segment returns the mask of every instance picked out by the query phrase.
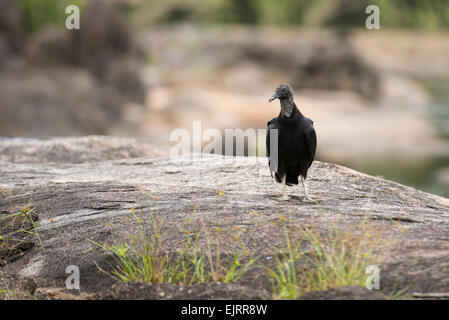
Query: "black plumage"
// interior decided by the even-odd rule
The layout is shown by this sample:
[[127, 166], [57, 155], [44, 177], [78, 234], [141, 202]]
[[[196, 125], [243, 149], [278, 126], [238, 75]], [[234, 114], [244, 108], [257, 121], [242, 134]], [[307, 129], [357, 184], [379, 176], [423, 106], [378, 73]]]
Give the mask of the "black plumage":
[[[303, 184], [305, 194], [307, 199], [310, 199], [304, 181], [307, 177], [308, 170], [314, 160], [317, 144], [317, 139], [312, 120], [304, 116], [297, 107], [293, 99], [293, 92], [291, 88], [288, 84], [281, 84], [270, 98], [270, 102], [276, 99], [280, 99], [281, 109], [278, 117], [274, 118], [267, 123], [268, 129], [266, 140], [267, 153], [269, 160], [270, 172], [277, 182], [283, 183], [283, 200], [287, 200], [288, 198], [285, 192], [285, 185], [297, 185], [299, 176]], [[270, 141], [277, 138], [277, 147], [275, 140], [272, 147]], [[277, 160], [276, 157], [276, 149], [277, 151]]]

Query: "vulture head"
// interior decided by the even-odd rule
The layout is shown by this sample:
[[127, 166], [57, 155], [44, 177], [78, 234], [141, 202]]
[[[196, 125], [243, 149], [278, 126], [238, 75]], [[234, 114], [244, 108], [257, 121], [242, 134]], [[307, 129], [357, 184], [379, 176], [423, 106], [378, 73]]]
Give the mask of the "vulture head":
[[281, 114], [285, 117], [290, 117], [292, 114], [294, 110], [295, 106], [293, 99], [293, 91], [289, 84], [280, 84], [276, 89], [273, 95], [270, 97], [269, 102], [270, 102], [276, 99], [279, 99], [281, 107]]
[[289, 100], [293, 98], [293, 91], [289, 84], [280, 84], [276, 89], [273, 95], [269, 98], [269, 102], [271, 102], [276, 99], [283, 100]]

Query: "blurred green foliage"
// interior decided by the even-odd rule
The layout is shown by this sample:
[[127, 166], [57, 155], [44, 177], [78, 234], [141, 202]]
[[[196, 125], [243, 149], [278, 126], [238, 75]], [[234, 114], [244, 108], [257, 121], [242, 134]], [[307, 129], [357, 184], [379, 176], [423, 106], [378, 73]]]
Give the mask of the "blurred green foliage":
[[387, 26], [394, 26], [406, 28], [423, 29], [430, 30], [445, 29], [449, 28], [449, 0], [430, 0], [426, 1], [414, 0], [397, 0], [393, 1], [389, 0], [378, 0], [373, 2], [381, 7], [381, 23], [383, 23]]
[[68, 15], [65, 14], [66, 7], [69, 5], [77, 5], [81, 7], [83, 0], [16, 0], [22, 13], [24, 27], [27, 33], [32, 33], [36, 31], [44, 25], [51, 24], [59, 24], [64, 25], [66, 19]]
[[[380, 7], [381, 28], [393, 27], [432, 30], [449, 29], [449, 0], [443, 0], [312, 0], [148, 0], [136, 1], [135, 14], [130, 16], [145, 24], [168, 24], [188, 21], [198, 23], [231, 23], [255, 25], [298, 25], [336, 27], [342, 28], [351, 27], [364, 28], [367, 15], [364, 9], [370, 4], [374, 4]], [[49, 23], [63, 23], [66, 17], [65, 12], [65, 7], [70, 4], [81, 5], [89, 0], [17, 0], [23, 13], [25, 27], [28, 32], [33, 32], [43, 25]]]
[[237, 23], [255, 25], [299, 25], [341, 27], [357, 27], [364, 28], [367, 15], [364, 10], [369, 4], [379, 5], [381, 18], [381, 27], [389, 27], [423, 29], [430, 30], [449, 28], [449, 0], [443, 0], [295, 0], [167, 0], [163, 1], [157, 0], [145, 0], [143, 14], [148, 14], [146, 23], [170, 23], [188, 21], [206, 23]]

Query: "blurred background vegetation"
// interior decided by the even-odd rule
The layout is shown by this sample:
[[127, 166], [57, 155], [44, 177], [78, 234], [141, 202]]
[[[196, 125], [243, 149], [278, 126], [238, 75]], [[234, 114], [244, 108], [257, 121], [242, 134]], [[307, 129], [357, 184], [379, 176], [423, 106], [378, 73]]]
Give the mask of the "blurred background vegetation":
[[[183, 22], [206, 23], [233, 23], [251, 25], [263, 25], [294, 26], [298, 25], [320, 27], [363, 28], [365, 16], [359, 14], [369, 5], [375, 3], [381, 10], [383, 28], [406, 28], [428, 30], [440, 30], [449, 28], [449, 0], [431, 0], [427, 1], [413, 0], [314, 0], [220, 0], [148, 0], [146, 1], [127, 1], [131, 4], [137, 4], [139, 11], [145, 13], [137, 15], [139, 22], [145, 24], [166, 24]], [[24, 17], [24, 22], [27, 32], [31, 33], [47, 23], [63, 23], [65, 18], [61, 13], [70, 4], [83, 5], [86, 0], [17, 0]]]
[[[171, 129], [179, 127], [190, 128], [192, 119], [203, 120], [204, 127], [225, 128], [264, 128], [267, 120], [278, 112], [277, 106], [267, 104], [267, 96], [280, 81], [291, 83], [304, 113], [314, 119], [318, 130], [318, 160], [340, 163], [369, 174], [378, 175], [434, 193], [449, 196], [449, 46], [447, 34], [449, 27], [449, 0], [122, 0], [0, 0], [0, 136], [64, 136], [98, 134], [128, 136], [147, 139], [159, 146], [167, 146]], [[69, 31], [65, 29], [66, 7], [73, 3], [81, 8], [81, 30]], [[379, 6], [381, 30], [365, 29], [366, 7], [371, 4]]]
[[48, 24], [64, 24], [67, 16], [60, 14], [65, 12], [66, 7], [71, 4], [80, 6], [83, 4], [83, 0], [16, 0], [22, 15], [23, 26], [26, 32], [30, 34], [36, 32], [40, 28]]

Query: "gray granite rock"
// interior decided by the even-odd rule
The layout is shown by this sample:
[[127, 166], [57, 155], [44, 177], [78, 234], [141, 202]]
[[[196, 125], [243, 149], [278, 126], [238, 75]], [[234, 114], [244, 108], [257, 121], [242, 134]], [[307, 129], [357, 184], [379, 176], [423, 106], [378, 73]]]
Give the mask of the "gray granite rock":
[[[193, 161], [187, 159], [174, 161], [162, 156], [147, 143], [126, 139], [103, 137], [86, 137], [80, 138], [22, 139], [0, 139], [0, 217], [22, 210], [30, 210], [39, 238], [34, 233], [24, 236], [33, 246], [24, 246], [16, 257], [0, 269], [5, 274], [65, 283], [67, 265], [76, 265], [80, 267], [82, 291], [94, 293], [102, 292], [114, 283], [110, 278], [100, 273], [94, 264], [106, 258], [103, 251], [92, 247], [90, 240], [101, 243], [117, 241], [116, 226], [133, 233], [138, 222], [130, 216], [130, 209], [135, 209], [147, 223], [155, 211], [168, 227], [178, 227], [190, 214], [207, 228], [216, 227], [218, 218], [222, 227], [241, 226], [255, 226], [258, 231], [248, 235], [257, 243], [258, 253], [262, 256], [283, 238], [282, 232], [275, 232], [262, 222], [279, 221], [280, 214], [294, 222], [315, 226], [324, 232], [333, 226], [345, 227], [354, 226], [367, 217], [379, 229], [389, 225], [397, 230], [407, 229], [394, 246], [388, 258], [381, 266], [381, 289], [386, 293], [406, 287], [406, 292], [445, 292], [449, 286], [449, 200], [383, 179], [366, 175], [338, 165], [315, 161], [309, 171], [308, 184], [311, 195], [319, 199], [319, 203], [305, 203], [301, 188], [288, 188], [292, 201], [280, 203], [274, 199], [281, 187], [270, 177], [266, 159], [205, 155]], [[175, 250], [174, 241], [178, 233], [171, 233], [164, 244], [167, 250]], [[262, 281], [253, 280], [249, 286], [265, 286]], [[223, 254], [232, 250], [230, 241], [223, 249]], [[129, 297], [132, 286], [123, 291]], [[107, 297], [118, 297], [111, 293]]]

